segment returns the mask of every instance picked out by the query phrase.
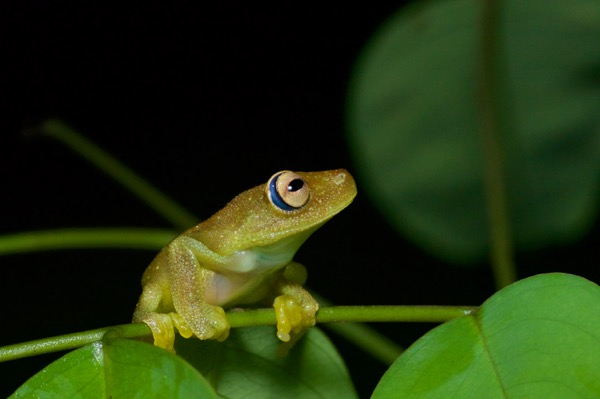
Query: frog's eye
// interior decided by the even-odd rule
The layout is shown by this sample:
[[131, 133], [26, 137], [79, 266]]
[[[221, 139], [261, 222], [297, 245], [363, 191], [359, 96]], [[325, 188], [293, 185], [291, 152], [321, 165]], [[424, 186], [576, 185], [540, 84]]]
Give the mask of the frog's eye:
[[267, 194], [270, 202], [280, 209], [286, 211], [291, 211], [296, 210], [302, 207], [308, 202], [310, 195], [309, 187], [299, 175], [293, 172], [287, 171], [277, 173], [270, 178], [266, 188]]

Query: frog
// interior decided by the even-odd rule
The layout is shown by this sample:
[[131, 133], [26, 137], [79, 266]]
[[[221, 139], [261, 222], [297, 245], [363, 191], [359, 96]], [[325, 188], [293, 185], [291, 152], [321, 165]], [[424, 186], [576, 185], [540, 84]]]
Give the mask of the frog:
[[184, 338], [196, 337], [201, 340], [214, 339], [222, 342], [229, 336], [230, 326], [225, 310], [261, 304], [272, 304], [275, 311], [277, 338], [284, 343], [292, 342], [315, 324], [319, 304], [304, 287], [307, 276], [306, 267], [293, 260], [294, 255], [309, 236], [330, 219], [348, 206], [356, 196], [357, 188], [352, 175], [344, 169], [314, 172], [297, 172], [286, 170], [275, 173], [263, 184], [242, 192], [214, 215], [176, 237], [157, 254], [142, 276], [142, 292], [134, 311], [133, 322], [143, 322], [150, 328], [155, 345], [174, 353], [175, 330]]

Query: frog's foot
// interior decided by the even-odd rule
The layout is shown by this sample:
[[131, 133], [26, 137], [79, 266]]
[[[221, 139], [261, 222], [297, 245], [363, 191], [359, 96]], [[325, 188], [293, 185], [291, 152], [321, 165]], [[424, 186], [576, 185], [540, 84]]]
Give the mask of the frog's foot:
[[208, 339], [215, 339], [219, 341], [223, 341], [228, 337], [230, 329], [230, 325], [224, 311], [221, 307], [207, 305], [211, 307], [203, 308], [205, 317], [198, 318], [199, 322], [195, 324], [195, 329], [179, 314], [175, 312], [167, 313], [148, 313], [139, 320], [148, 325], [152, 332], [155, 345], [174, 353], [175, 327], [183, 338], [189, 338], [194, 335], [203, 340]]
[[140, 320], [143, 322], [151, 329], [154, 340], [154, 345], [167, 350], [173, 353], [175, 352], [174, 347], [175, 336], [173, 322], [169, 314], [157, 313], [149, 313]]
[[180, 334], [185, 338], [189, 338], [192, 334], [202, 340], [211, 339], [215, 339], [220, 342], [225, 340], [229, 336], [230, 328], [230, 323], [222, 307], [206, 304], [193, 308], [193, 311], [185, 314], [185, 319], [180, 314], [174, 313], [170, 314], [172, 319]]
[[315, 315], [318, 308], [318, 303], [304, 290], [298, 286], [302, 292], [295, 292], [296, 290], [276, 297], [273, 305], [275, 309], [277, 321], [277, 335], [280, 340], [284, 342], [289, 342], [291, 338], [291, 333], [297, 336], [301, 336], [307, 329], [315, 325]]

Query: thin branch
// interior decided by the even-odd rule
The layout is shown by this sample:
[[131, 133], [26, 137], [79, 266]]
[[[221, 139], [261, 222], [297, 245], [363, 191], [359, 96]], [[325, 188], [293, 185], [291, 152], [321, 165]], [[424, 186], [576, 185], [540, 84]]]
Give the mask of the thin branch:
[[175, 201], [152, 185], [132, 170], [93, 143], [59, 120], [48, 120], [36, 129], [34, 131], [56, 139], [61, 142], [119, 183], [175, 226], [181, 229], [185, 229], [198, 223], [198, 219]]
[[[356, 322], [441, 322], [471, 314], [477, 309], [473, 307], [429, 306], [337, 306], [321, 309], [317, 314], [317, 323], [325, 323], [349, 321]], [[150, 329], [144, 323], [135, 323], [131, 324], [120, 325], [36, 340], [0, 347], [0, 362], [49, 353], [73, 349], [98, 341], [106, 337], [115, 338], [139, 338], [151, 335]], [[259, 309], [255, 310], [231, 310], [226, 312], [232, 328], [245, 327], [276, 324], [275, 313], [273, 309]]]
[[62, 229], [24, 232], [0, 236], [0, 256], [11, 254], [50, 250], [61, 250], [81, 248], [123, 248], [138, 249], [159, 250], [167, 244], [170, 240], [176, 236], [176, 232], [165, 229], [131, 228], [66, 228]]
[[516, 274], [513, 256], [513, 251], [506, 184], [505, 158], [502, 133], [502, 117], [500, 109], [500, 86], [498, 81], [499, 65], [499, 25], [500, 2], [495, 0], [487, 0], [482, 3], [481, 32], [482, 30], [480, 73], [480, 94], [481, 132], [484, 158], [484, 182], [488, 213], [491, 246], [490, 257], [497, 290], [516, 281]]

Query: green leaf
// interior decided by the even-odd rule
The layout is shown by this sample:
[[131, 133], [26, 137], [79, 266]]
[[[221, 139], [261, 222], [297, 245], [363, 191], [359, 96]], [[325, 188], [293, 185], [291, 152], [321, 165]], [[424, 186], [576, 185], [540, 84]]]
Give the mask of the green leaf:
[[[395, 15], [374, 35], [357, 64], [349, 95], [347, 119], [350, 143], [356, 163], [359, 182], [393, 225], [423, 247], [444, 258], [459, 262], [481, 261], [490, 247], [484, 193], [484, 159], [491, 155], [483, 153], [481, 133], [485, 128], [481, 102], [482, 70], [485, 45], [482, 34], [485, 24], [482, 9], [485, 2], [453, 0], [420, 2]], [[534, 248], [575, 239], [585, 231], [598, 211], [600, 166], [600, 45], [600, 2], [593, 0], [507, 1], [498, 2], [498, 26], [486, 27], [493, 31], [497, 48], [488, 49], [493, 58], [494, 96], [500, 131], [505, 170], [512, 229], [517, 248]]]
[[177, 352], [200, 371], [211, 383], [220, 395], [229, 398], [336, 398], [349, 399], [357, 397], [346, 367], [335, 348], [324, 334], [318, 328], [311, 328], [286, 356], [278, 356], [278, 347], [282, 343], [276, 339], [275, 328], [268, 326], [263, 327], [239, 328], [231, 331], [231, 336], [224, 342], [189, 340], [178, 340], [176, 346]]
[[136, 398], [160, 397], [169, 398], [214, 398], [218, 395], [231, 399], [252, 397], [256, 399], [278, 397], [313, 398], [357, 398], [356, 393], [345, 365], [333, 345], [320, 330], [313, 328], [283, 357], [278, 354], [279, 342], [272, 326], [233, 329], [230, 336], [225, 342], [178, 339], [176, 348], [179, 356], [175, 356], [163, 350], [141, 342], [117, 339], [94, 343], [67, 354], [34, 376], [15, 392], [11, 398]]
[[398, 359], [386, 373], [374, 393], [373, 399], [402, 397], [419, 398], [572, 398], [600, 398], [600, 288], [594, 283], [573, 275], [553, 273], [522, 280], [501, 290], [484, 303], [477, 315], [468, 316], [448, 322], [431, 331], [416, 342]]
[[127, 340], [109, 340], [91, 344], [69, 353], [53, 363], [34, 376], [16, 391], [10, 398], [83, 398], [87, 399], [100, 398], [124, 399], [137, 398], [217, 398], [216, 394], [201, 375], [183, 360], [163, 350], [142, 342]]

